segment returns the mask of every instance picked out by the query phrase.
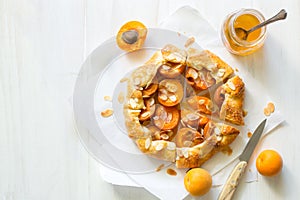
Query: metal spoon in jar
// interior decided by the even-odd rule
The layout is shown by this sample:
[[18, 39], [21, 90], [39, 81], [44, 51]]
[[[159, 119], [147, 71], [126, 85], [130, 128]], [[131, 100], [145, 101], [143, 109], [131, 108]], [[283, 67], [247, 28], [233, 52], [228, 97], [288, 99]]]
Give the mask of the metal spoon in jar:
[[235, 31], [236, 33], [241, 39], [246, 40], [249, 34], [254, 31], [260, 28], [276, 21], [286, 19], [287, 15], [287, 13], [283, 8], [280, 12], [271, 18], [265, 21], [260, 24], [259, 24], [248, 30], [246, 30], [242, 28], [235, 28]]

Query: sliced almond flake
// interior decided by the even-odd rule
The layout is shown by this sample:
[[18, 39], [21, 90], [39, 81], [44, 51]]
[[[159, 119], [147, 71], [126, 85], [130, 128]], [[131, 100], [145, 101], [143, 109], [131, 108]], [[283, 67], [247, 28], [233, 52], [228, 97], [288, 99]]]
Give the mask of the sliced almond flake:
[[145, 142], [145, 149], [149, 149], [151, 145], [151, 141], [150, 138], [147, 138]]
[[127, 82], [129, 79], [126, 77], [125, 77], [121, 79], [120, 82], [121, 83]]
[[275, 105], [271, 102], [270, 101], [267, 105], [267, 106], [269, 109], [272, 114], [275, 110]]
[[136, 86], [135, 89], [138, 90], [142, 91], [143, 89], [143, 87]]
[[144, 118], [150, 115], [150, 111], [147, 111], [141, 114], [142, 119], [143, 118]]
[[200, 99], [198, 102], [199, 105], [201, 105], [205, 104], [206, 101], [204, 99]]
[[204, 130], [202, 128], [200, 131], [201, 136], [202, 135], [204, 134]]
[[194, 80], [198, 78], [198, 74], [196, 70], [192, 69], [190, 69], [189, 72]]
[[221, 141], [223, 137], [221, 136], [217, 136], [217, 141], [221, 142], [219, 141]]
[[190, 157], [189, 156], [188, 148], [183, 148], [182, 151], [183, 156], [186, 158]]
[[162, 68], [163, 70], [167, 71], [171, 69], [171, 67], [167, 65], [163, 65]]
[[193, 113], [190, 113], [186, 115], [187, 118], [192, 121], [199, 119], [199, 116], [197, 114]]
[[137, 104], [139, 101], [139, 99], [138, 98], [134, 98], [134, 100]]
[[164, 148], [164, 144], [162, 143], [158, 143], [155, 148], [157, 152], [158, 151], [159, 151], [163, 149]]
[[159, 90], [162, 94], [168, 94], [168, 91], [166, 89], [162, 88]]
[[137, 106], [137, 104], [135, 100], [131, 98], [129, 100], [129, 104], [131, 108], [136, 108]]
[[150, 107], [154, 105], [155, 103], [155, 102], [154, 98], [150, 98], [149, 101], [149, 103]]
[[168, 135], [164, 133], [164, 134], [161, 135], [161, 139], [166, 140], [170, 139], [169, 138], [169, 136]]
[[130, 113], [140, 113], [142, 111], [140, 110], [129, 110]]
[[218, 137], [221, 133], [221, 130], [217, 127], [214, 128], [214, 132]]
[[159, 116], [155, 116], [154, 115], [153, 120], [157, 121], [155, 120], [159, 120]]
[[173, 117], [172, 113], [167, 113], [167, 120], [165, 121], [170, 122], [171, 122], [171, 121]]
[[150, 131], [147, 127], [144, 126], [142, 127], [144, 132], [147, 133], [151, 132]]
[[163, 94], [159, 95], [159, 98], [164, 101], [165, 101], [169, 98], [168, 97], [166, 94]]
[[225, 74], [226, 70], [227, 69], [221, 68], [217, 71], [222, 72], [224, 72]]
[[229, 88], [232, 90], [236, 90], [236, 88], [234, 84], [230, 81], [227, 82], [229, 83], [227, 83]]
[[182, 64], [177, 64], [176, 66], [175, 64], [175, 69], [178, 69], [182, 67]]
[[177, 86], [175, 84], [167, 83], [166, 86], [166, 88], [169, 92], [174, 93], [178, 90]]
[[176, 149], [176, 144], [173, 142], [168, 142], [167, 145], [167, 149], [172, 151]]
[[264, 108], [264, 112], [265, 116], [270, 116], [271, 114], [271, 112], [269, 108]]
[[177, 100], [177, 99], [176, 95], [173, 95], [169, 96], [169, 98], [172, 102], [176, 102]]
[[112, 101], [112, 98], [109, 96], [104, 96], [104, 100], [107, 101]]
[[107, 109], [103, 111], [102, 110], [101, 115], [103, 117], [109, 117], [113, 114], [113, 110], [111, 109]]
[[195, 42], [195, 38], [193, 37], [189, 37], [191, 38], [188, 38], [184, 46], [185, 46], [185, 48], [189, 47], [191, 45]]
[[219, 69], [217, 75], [217, 76], [221, 78], [222, 77], [224, 76], [225, 72], [225, 70], [223, 69]]

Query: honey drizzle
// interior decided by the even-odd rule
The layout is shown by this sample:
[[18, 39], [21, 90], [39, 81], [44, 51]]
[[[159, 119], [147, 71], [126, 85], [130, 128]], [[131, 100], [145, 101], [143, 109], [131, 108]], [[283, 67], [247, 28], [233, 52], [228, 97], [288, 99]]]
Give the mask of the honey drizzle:
[[164, 164], [159, 165], [156, 169], [156, 172], [162, 171], [161, 170], [164, 166]]
[[168, 168], [167, 170], [167, 174], [171, 175], [172, 176], [176, 176], [177, 174], [177, 173], [174, 169]]
[[227, 146], [223, 147], [221, 151], [223, 151], [221, 152], [229, 156], [231, 155], [233, 151], [230, 146]]

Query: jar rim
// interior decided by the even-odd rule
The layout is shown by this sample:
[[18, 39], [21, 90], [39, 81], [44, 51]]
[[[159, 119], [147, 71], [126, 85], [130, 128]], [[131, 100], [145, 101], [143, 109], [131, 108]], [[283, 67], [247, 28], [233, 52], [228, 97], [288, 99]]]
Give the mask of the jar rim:
[[261, 32], [258, 38], [252, 41], [249, 41], [243, 40], [237, 36], [237, 35], [234, 29], [234, 24], [237, 18], [242, 15], [245, 14], [250, 14], [254, 16], [261, 22], [265, 21], [265, 19], [262, 13], [257, 10], [253, 9], [244, 9], [244, 8], [240, 10], [235, 12], [234, 13], [233, 17], [230, 19], [229, 30], [230, 28], [229, 34], [233, 35], [232, 36], [232, 39], [237, 43], [242, 45], [243, 46], [247, 47], [251, 47], [256, 45], [264, 40], [266, 35], [266, 26], [264, 26], [261, 28]]

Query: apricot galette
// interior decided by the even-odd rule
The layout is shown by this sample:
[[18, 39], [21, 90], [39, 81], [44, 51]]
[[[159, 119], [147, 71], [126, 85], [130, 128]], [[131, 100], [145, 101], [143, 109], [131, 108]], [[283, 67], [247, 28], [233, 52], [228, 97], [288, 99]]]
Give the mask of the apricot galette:
[[[164, 48], [157, 52], [143, 65], [134, 70], [130, 76], [127, 83], [127, 100], [124, 106], [124, 110], [125, 122], [129, 137], [133, 139], [141, 151], [150, 156], [167, 161], [175, 162], [178, 168], [188, 168], [197, 167], [201, 165], [209, 159], [216, 153], [226, 148], [235, 140], [240, 131], [229, 123], [240, 125], [244, 124], [243, 116], [244, 84], [242, 80], [239, 76], [233, 75], [234, 72], [232, 68], [213, 53], [207, 50], [200, 50], [191, 48], [186, 51], [178, 48], [172, 45], [166, 45]], [[228, 121], [225, 125], [224, 121]]]

